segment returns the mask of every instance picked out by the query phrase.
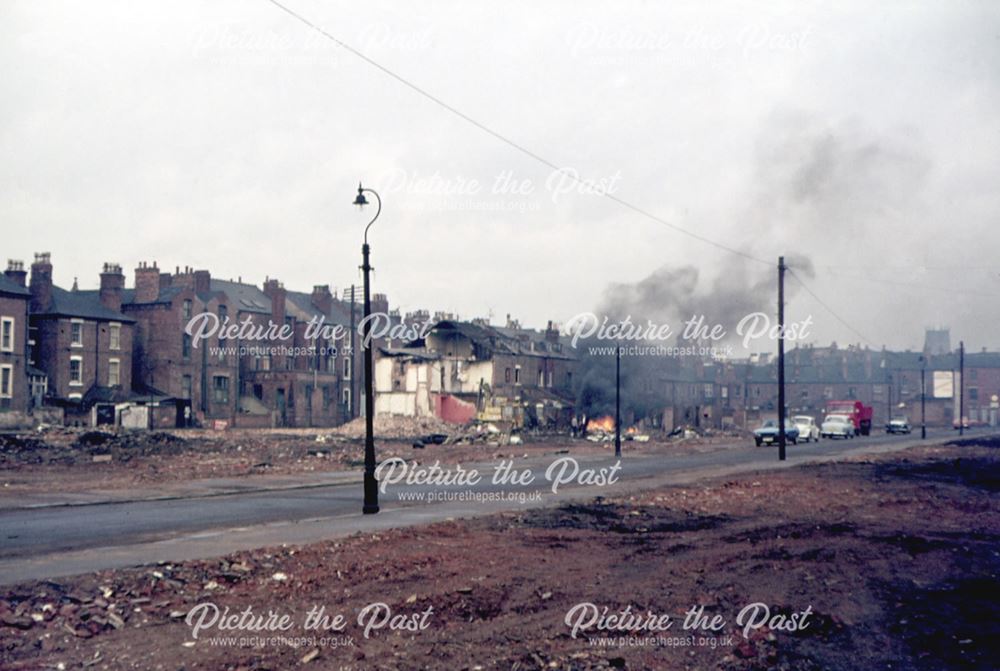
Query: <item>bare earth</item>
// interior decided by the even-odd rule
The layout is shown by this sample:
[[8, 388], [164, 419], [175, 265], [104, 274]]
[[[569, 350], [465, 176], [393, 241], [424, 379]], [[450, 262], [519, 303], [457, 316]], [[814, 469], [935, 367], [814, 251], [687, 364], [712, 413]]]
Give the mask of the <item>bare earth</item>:
[[[960, 446], [929, 446], [869, 459], [788, 469], [641, 493], [633, 496], [353, 537], [301, 547], [282, 547], [175, 565], [158, 565], [13, 586], [0, 593], [0, 666], [5, 669], [93, 668], [98, 669], [534, 669], [993, 669], [1000, 653], [996, 627], [1000, 613], [1000, 508], [997, 440], [977, 439]], [[254, 632], [202, 631], [195, 641], [183, 615], [205, 601], [238, 613], [251, 606], [257, 615], [272, 610], [293, 616], [285, 641], [263, 645], [224, 645], [227, 636], [251, 636]], [[584, 631], [574, 639], [564, 619], [568, 610], [583, 601], [616, 612], [671, 614], [676, 622], [668, 631], [617, 640], [621, 632]], [[368, 639], [355, 618], [371, 602], [383, 602], [412, 624], [428, 611], [422, 631], [373, 630]], [[303, 618], [314, 605], [347, 617], [343, 633], [303, 631]], [[756, 601], [767, 604], [778, 620], [744, 634], [735, 620], [741, 608]], [[726, 622], [719, 632], [682, 630], [684, 611], [700, 605]], [[809, 609], [808, 626], [796, 632], [779, 630], [780, 621]], [[601, 645], [601, 636], [614, 636], [613, 645]]]
[[[14, 499], [26, 493], [104, 491], [141, 488], [145, 486], [211, 478], [249, 477], [349, 470], [363, 465], [363, 423], [356, 422], [334, 429], [229, 430], [224, 432], [205, 430], [186, 430], [113, 434], [75, 429], [58, 429], [39, 435], [0, 436], [0, 498]], [[431, 420], [413, 425], [412, 421], [405, 432], [387, 431], [385, 437], [377, 431], [379, 460], [400, 457], [411, 462], [453, 464], [555, 454], [571, 450], [575, 455], [606, 454], [612, 447], [610, 442], [599, 443], [557, 435], [526, 438], [523, 444], [506, 444], [503, 436], [482, 435], [458, 443], [428, 444], [417, 450], [412, 445], [422, 436], [441, 431], [457, 432], [454, 426]], [[662, 435], [647, 443], [626, 442], [628, 451], [635, 454], [678, 453], [716, 449], [734, 438], [730, 435], [670, 440]]]

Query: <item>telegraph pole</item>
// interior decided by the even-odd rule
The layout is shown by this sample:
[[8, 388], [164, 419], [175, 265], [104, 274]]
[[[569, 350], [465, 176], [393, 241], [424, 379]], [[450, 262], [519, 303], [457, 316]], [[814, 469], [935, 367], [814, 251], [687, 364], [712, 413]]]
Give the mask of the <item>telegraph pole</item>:
[[778, 434], [779, 460], [785, 461], [786, 457], [785, 414], [785, 377], [784, 354], [784, 277], [786, 268], [783, 256], [780, 256], [778, 262], [778, 325], [779, 329], [778, 346]]
[[960, 358], [959, 387], [959, 434], [960, 436], [964, 434], [964, 341], [960, 341], [960, 349], [959, 354]]
[[926, 364], [926, 356], [920, 356], [921, 366], [921, 439], [926, 439], [926, 419], [925, 414], [926, 386], [925, 382]]
[[620, 432], [621, 420], [620, 391], [620, 370], [621, 346], [620, 340], [616, 342], [616, 400], [615, 439], [615, 454], [616, 458], [621, 458], [621, 430]]

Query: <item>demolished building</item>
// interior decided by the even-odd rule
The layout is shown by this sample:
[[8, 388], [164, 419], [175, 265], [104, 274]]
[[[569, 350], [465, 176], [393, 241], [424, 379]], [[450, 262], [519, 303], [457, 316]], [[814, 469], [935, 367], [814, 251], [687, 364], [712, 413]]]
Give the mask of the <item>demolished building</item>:
[[545, 331], [526, 329], [511, 321], [504, 327], [491, 326], [483, 320], [461, 321], [448, 319], [436, 322], [425, 337], [395, 348], [381, 347], [375, 370], [376, 414], [408, 416], [433, 416], [454, 423], [464, 423], [474, 419], [503, 423], [511, 427], [557, 429], [568, 428], [572, 420], [574, 403], [573, 384], [578, 359], [551, 322]]

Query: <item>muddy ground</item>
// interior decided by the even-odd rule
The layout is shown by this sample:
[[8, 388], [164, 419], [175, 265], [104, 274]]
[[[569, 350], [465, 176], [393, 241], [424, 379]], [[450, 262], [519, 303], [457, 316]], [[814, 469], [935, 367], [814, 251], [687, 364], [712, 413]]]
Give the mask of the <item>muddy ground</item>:
[[[979, 439], [959, 445], [921, 447], [885, 456], [707, 481], [624, 497], [367, 535], [309, 545], [240, 553], [219, 559], [103, 572], [68, 579], [19, 585], [0, 592], [0, 666], [6, 669], [79, 668], [110, 669], [591, 669], [992, 669], [999, 658], [1000, 548], [1000, 442]], [[202, 631], [196, 641], [183, 618], [194, 605], [209, 602], [235, 611], [291, 613], [294, 626], [284, 636], [315, 639], [256, 646], [221, 645], [232, 632]], [[574, 639], [563, 618], [581, 601], [604, 609], [674, 615], [674, 627], [647, 640], [643, 634], [602, 646], [599, 632], [583, 631]], [[430, 608], [425, 630], [413, 632], [375, 630], [367, 640], [355, 620], [361, 608], [378, 601], [415, 622]], [[784, 618], [809, 609], [806, 628], [793, 632], [763, 626], [744, 634], [734, 619], [743, 606], [759, 601]], [[311, 606], [347, 616], [346, 630], [338, 634], [305, 632], [300, 625]], [[712, 635], [681, 630], [684, 611], [697, 605], [726, 623]]]
[[[24, 493], [75, 492], [140, 488], [145, 485], [213, 478], [246, 477], [351, 470], [363, 466], [363, 424], [353, 423], [337, 429], [212, 430], [188, 430], [114, 433], [79, 429], [54, 429], [38, 434], [0, 434], [0, 497], [16, 497]], [[561, 434], [525, 435], [520, 444], [508, 444], [506, 436], [474, 435], [474, 430], [428, 422], [415, 425], [410, 431], [395, 430], [389, 435], [378, 434], [378, 459], [397, 457], [422, 463], [466, 463], [558, 454], [570, 451], [575, 455], [605, 454], [613, 448], [610, 442], [597, 443]], [[626, 441], [625, 450], [630, 453], [676, 453], [712, 449], [739, 439], [727, 434], [679, 439], [660, 435], [646, 443]], [[438, 444], [422, 441], [430, 434], [446, 430], [451, 431], [451, 437], [474, 436], [459, 443]]]

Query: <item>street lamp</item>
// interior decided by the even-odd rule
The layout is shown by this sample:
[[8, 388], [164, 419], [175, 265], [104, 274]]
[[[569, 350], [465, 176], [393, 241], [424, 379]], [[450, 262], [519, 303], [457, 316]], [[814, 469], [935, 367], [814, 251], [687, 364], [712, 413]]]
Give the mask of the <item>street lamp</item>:
[[371, 327], [370, 320], [371, 309], [369, 280], [371, 268], [369, 261], [370, 248], [367, 240], [368, 230], [378, 217], [381, 210], [381, 199], [375, 190], [365, 188], [359, 183], [358, 192], [353, 204], [361, 208], [369, 203], [364, 193], [370, 193], [376, 198], [377, 208], [375, 215], [365, 228], [362, 250], [363, 263], [361, 267], [363, 274], [363, 318], [362, 338], [364, 346], [365, 404], [366, 435], [365, 440], [364, 496], [363, 514], [374, 514], [379, 512], [378, 495], [378, 482], [375, 476], [376, 462], [375, 457], [373, 428], [374, 412], [373, 368], [372, 346], [369, 336]]

